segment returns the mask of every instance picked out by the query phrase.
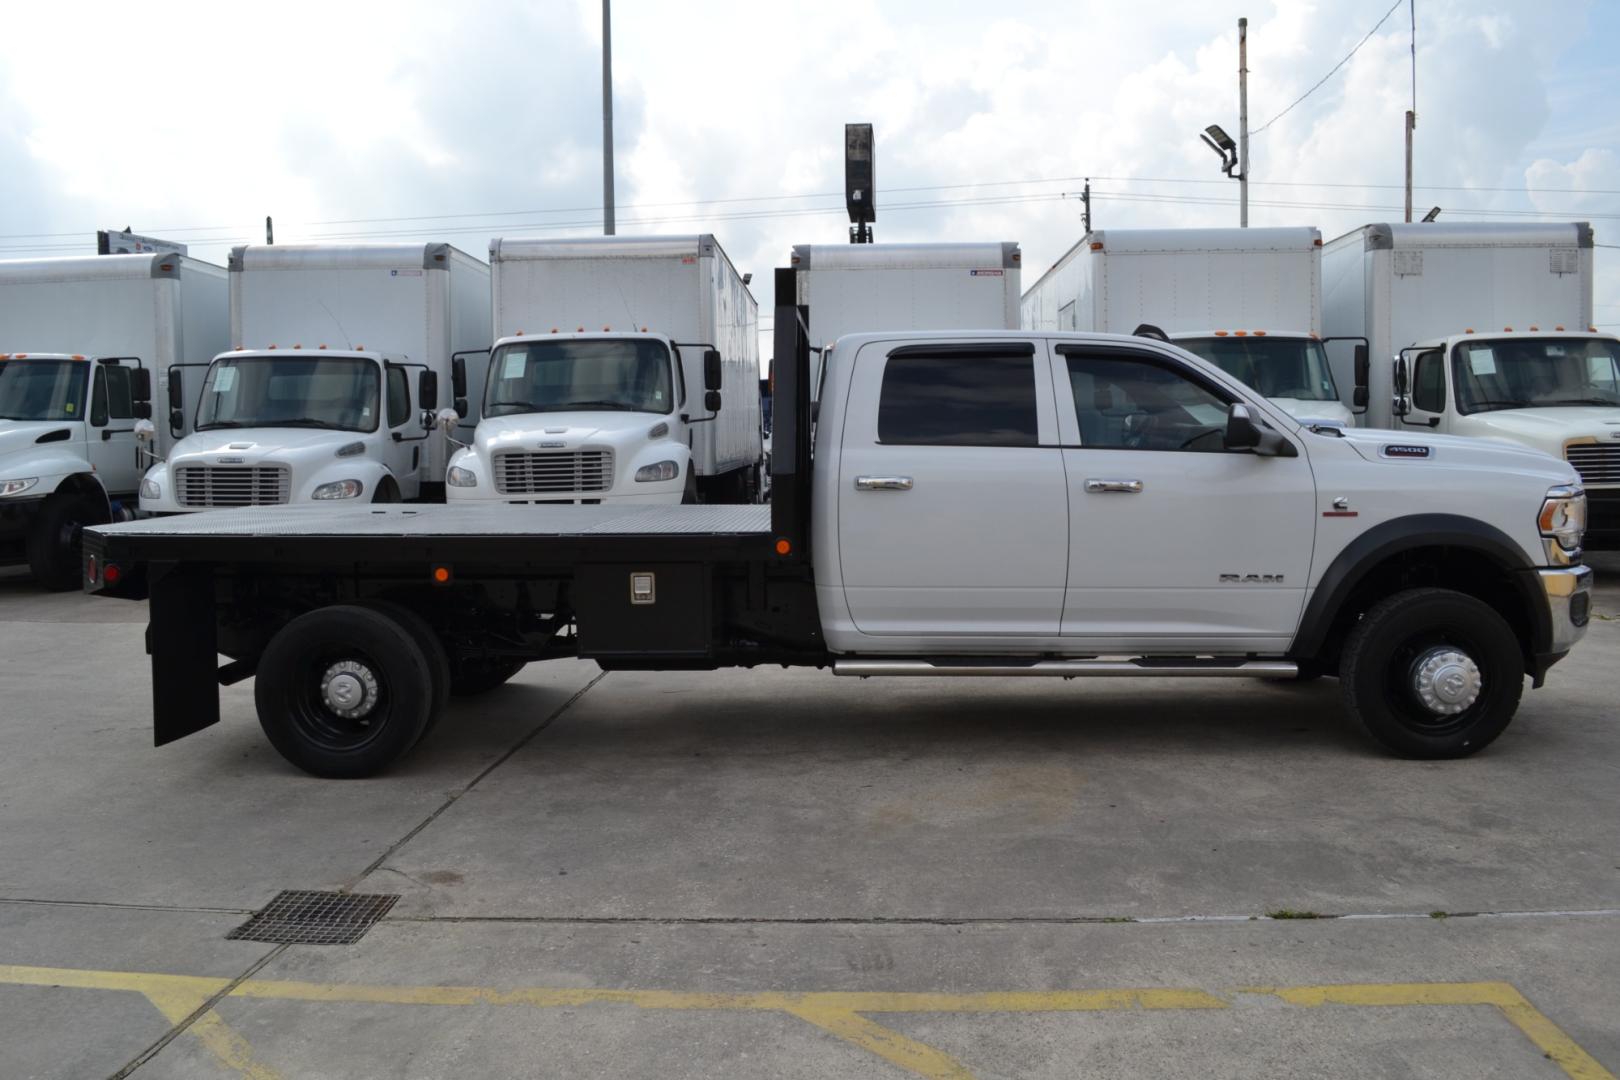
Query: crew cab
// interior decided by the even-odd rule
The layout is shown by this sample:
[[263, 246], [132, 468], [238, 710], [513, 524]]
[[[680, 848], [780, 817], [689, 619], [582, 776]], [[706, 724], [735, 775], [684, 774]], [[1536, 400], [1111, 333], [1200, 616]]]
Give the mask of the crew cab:
[[1395, 754], [1442, 759], [1479, 751], [1510, 724], [1527, 677], [1537, 685], [1585, 633], [1592, 573], [1580, 563], [1585, 499], [1572, 466], [1536, 451], [1485, 440], [1304, 425], [1220, 368], [1163, 341], [1097, 334], [1007, 331], [862, 333], [841, 338], [826, 351], [818, 415], [812, 420], [809, 351], [790, 271], [778, 271], [772, 503], [768, 506], [517, 506], [248, 510], [94, 528], [86, 540], [85, 589], [106, 596], [150, 597], [155, 737], [161, 745], [218, 721], [218, 684], [255, 676], [256, 709], [265, 734], [288, 760], [318, 776], [363, 776], [379, 771], [418, 742], [451, 692], [489, 689], [530, 661], [579, 655], [609, 670], [808, 664], [848, 676], [1339, 677], [1345, 709]]

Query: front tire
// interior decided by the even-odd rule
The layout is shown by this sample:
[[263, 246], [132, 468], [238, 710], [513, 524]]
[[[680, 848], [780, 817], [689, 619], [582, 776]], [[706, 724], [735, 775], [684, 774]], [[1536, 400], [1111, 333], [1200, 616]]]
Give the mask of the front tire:
[[26, 543], [26, 557], [32, 573], [42, 586], [53, 591], [66, 591], [79, 587], [82, 574], [82, 530], [85, 526], [106, 523], [109, 516], [105, 507], [89, 496], [60, 494], [47, 500], [42, 506]]
[[1465, 594], [1436, 587], [1399, 592], [1377, 603], [1352, 630], [1346, 642], [1340, 682], [1346, 708], [1380, 744], [1400, 756], [1424, 759], [1460, 758], [1478, 751], [1497, 738], [1513, 719], [1523, 690], [1524, 664], [1519, 641], [1508, 623], [1488, 604]]
[[255, 700], [260, 723], [269, 741], [286, 760], [313, 775], [330, 778], [358, 778], [376, 775], [412, 747], [424, 732], [434, 710], [435, 692], [428, 662], [411, 631], [382, 611], [369, 607], [339, 605], [314, 610], [291, 621], [273, 637], [260, 659], [255, 682]]

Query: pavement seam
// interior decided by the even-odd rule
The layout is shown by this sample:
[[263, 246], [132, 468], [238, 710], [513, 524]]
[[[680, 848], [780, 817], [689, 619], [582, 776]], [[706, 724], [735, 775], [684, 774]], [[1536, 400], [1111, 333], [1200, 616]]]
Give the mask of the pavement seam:
[[291, 946], [284, 944], [275, 946], [241, 973], [220, 988], [182, 1019], [174, 1023], [167, 1032], [144, 1051], [111, 1076], [108, 1080], [124, 1080], [146, 1064], [178, 1037], [211, 1012], [221, 1001]]
[[246, 908], [127, 903], [108, 901], [88, 901], [34, 898], [18, 898], [0, 897], [0, 904], [46, 906], [77, 907], [104, 909], [202, 914], [252, 915], [255, 909]]
[[599, 673], [480, 772], [462, 788], [453, 792], [425, 819], [391, 845], [350, 882], [338, 891], [349, 892], [382, 867], [386, 860], [423, 831], [460, 799], [527, 745], [559, 718], [608, 674], [604, 671]]
[[1517, 910], [1442, 913], [1431, 912], [1323, 914], [1292, 918], [1267, 915], [1201, 915], [1150, 917], [1107, 916], [863, 917], [596, 916], [388, 915], [384, 923], [460, 923], [588, 925], [828, 925], [851, 926], [878, 925], [926, 926], [1001, 925], [1145, 925], [1270, 922], [1321, 922], [1403, 920], [1445, 921], [1451, 919], [1565, 918], [1620, 917], [1620, 908], [1521, 911]]

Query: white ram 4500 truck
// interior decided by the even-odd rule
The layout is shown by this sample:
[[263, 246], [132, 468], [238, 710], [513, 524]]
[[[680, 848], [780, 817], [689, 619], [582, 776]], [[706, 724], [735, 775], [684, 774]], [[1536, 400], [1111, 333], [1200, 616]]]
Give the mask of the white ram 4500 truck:
[[465, 411], [470, 393], [480, 394], [481, 416], [474, 439], [452, 456], [446, 484], [449, 500], [458, 503], [607, 503], [754, 502], [761, 490], [763, 453], [758, 379], [757, 302], [712, 235], [665, 237], [597, 237], [559, 240], [497, 239], [490, 245], [495, 340], [484, 384], [471, 384], [462, 368], [454, 376], [457, 412]]
[[[313, 501], [320, 505], [441, 499], [449, 442], [437, 419], [441, 388], [449, 382], [454, 354], [466, 350], [481, 358], [489, 341], [488, 267], [447, 244], [243, 246], [230, 255], [230, 315], [234, 346], [183, 379], [170, 375], [170, 422], [175, 435], [192, 419], [192, 428], [142, 480], [141, 510], [169, 514], [217, 508]], [[194, 400], [181, 387], [196, 388]]]
[[1338, 676], [1345, 708], [1394, 753], [1431, 759], [1468, 755], [1499, 737], [1516, 712], [1527, 677], [1538, 684], [1586, 631], [1592, 571], [1580, 563], [1585, 499], [1569, 464], [1501, 441], [1303, 425], [1225, 370], [1164, 342], [1123, 336], [995, 331], [846, 335], [828, 351], [818, 422], [811, 424], [810, 350], [799, 323], [791, 269], [776, 276], [777, 403], [770, 506], [497, 506], [319, 514], [293, 507], [111, 525], [87, 533], [87, 590], [151, 601], [155, 735], [161, 745], [219, 720], [218, 685], [253, 675], [259, 721], [279, 752], [320, 776], [374, 773], [418, 742], [460, 672], [488, 688], [532, 661], [582, 656], [609, 670], [806, 664], [849, 676], [1258, 677]]
[[0, 262], [0, 563], [27, 562], [39, 583], [54, 589], [74, 588], [79, 582], [79, 539], [82, 526], [122, 519], [134, 511], [140, 478], [155, 449], [161, 455], [169, 441], [163, 428], [150, 426], [152, 386], [162, 386], [172, 365], [210, 357], [227, 343], [226, 271], [180, 255], [126, 254]]
[[1086, 235], [1032, 286], [1022, 299], [1022, 325], [1027, 329], [1132, 334], [1145, 325], [1164, 332], [1174, 342], [1214, 363], [1267, 396], [1295, 418], [1353, 427], [1353, 412], [1342, 403], [1322, 340], [1321, 234], [1314, 226], [1273, 228], [1139, 229], [1094, 230]]

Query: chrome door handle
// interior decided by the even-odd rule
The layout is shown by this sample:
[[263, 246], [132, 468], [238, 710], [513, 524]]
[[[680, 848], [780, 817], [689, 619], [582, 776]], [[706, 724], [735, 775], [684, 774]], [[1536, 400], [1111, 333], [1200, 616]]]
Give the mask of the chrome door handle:
[[911, 477], [897, 476], [856, 476], [855, 481], [856, 490], [875, 491], [907, 491], [912, 489], [913, 482]]
[[1143, 482], [1139, 480], [1087, 479], [1085, 483], [1085, 490], [1089, 493], [1127, 493], [1134, 494], [1143, 492]]

